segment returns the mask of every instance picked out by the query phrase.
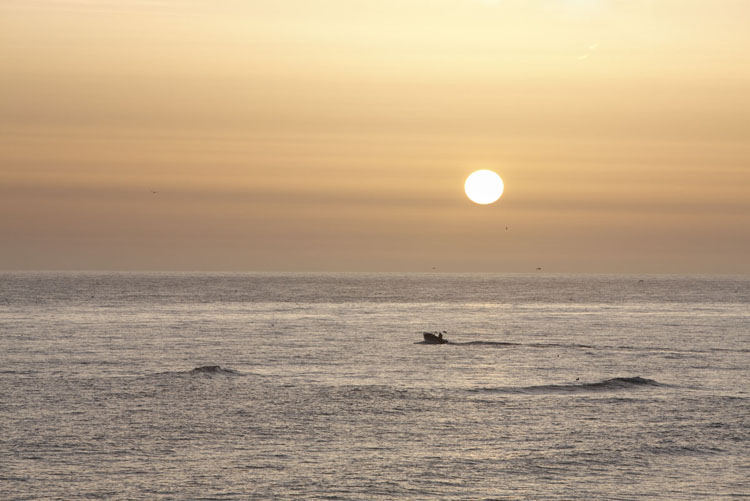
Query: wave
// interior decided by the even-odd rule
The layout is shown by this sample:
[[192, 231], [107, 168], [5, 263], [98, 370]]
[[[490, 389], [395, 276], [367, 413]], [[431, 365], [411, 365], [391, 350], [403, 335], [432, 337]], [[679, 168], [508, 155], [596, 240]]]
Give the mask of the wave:
[[237, 371], [232, 369], [224, 368], [218, 365], [209, 365], [207, 366], [203, 366], [197, 367], [187, 372], [188, 374], [195, 375], [230, 375], [232, 376], [241, 374]]
[[165, 378], [169, 380], [183, 380], [186, 378], [195, 378], [234, 377], [256, 375], [251, 373], [241, 372], [237, 370], [216, 365], [208, 365], [204, 366], [200, 366], [187, 370], [176, 370], [152, 373], [153, 374], [146, 374], [142, 377], [150, 378], [153, 377], [161, 379]]
[[596, 346], [582, 344], [568, 343], [530, 343], [524, 345], [535, 348], [573, 348], [594, 349]]
[[666, 386], [651, 379], [636, 376], [634, 377], [617, 377], [598, 382], [590, 383], [577, 383], [553, 385], [542, 385], [518, 387], [483, 388], [471, 390], [475, 392], [510, 393], [530, 394], [563, 393], [581, 393], [603, 391], [629, 390], [646, 387], [659, 387]]
[[29, 375], [37, 373], [35, 372], [37, 371], [29, 370], [22, 371], [12, 370], [0, 370], [0, 375]]
[[464, 346], [518, 346], [519, 343], [508, 342], [490, 341], [472, 341], [468, 342], [449, 342], [449, 344]]
[[[487, 346], [502, 347], [515, 346], [542, 349], [550, 348], [555, 349], [582, 349], [600, 351], [624, 351], [658, 353], [664, 353], [666, 358], [674, 358], [699, 354], [719, 352], [742, 353], [749, 353], [750, 349], [740, 348], [716, 348], [694, 349], [682, 349], [670, 347], [666, 347], [615, 345], [593, 345], [573, 343], [524, 343], [481, 340], [473, 341], [449, 341], [443, 344], [455, 346]], [[413, 344], [436, 344], [423, 341], [418, 341]]]
[[508, 342], [490, 341], [478, 341], [460, 342], [448, 341], [445, 343], [440, 344], [436, 343], [432, 343], [425, 341], [418, 341], [413, 344], [423, 344], [440, 346], [442, 345], [465, 346], [493, 346], [497, 347], [516, 346], [523, 346], [519, 343]]
[[724, 449], [712, 447], [699, 447], [675, 444], [676, 445], [667, 445], [645, 446], [641, 449], [651, 454], [659, 455], [678, 456], [699, 456], [720, 454], [727, 451]]
[[663, 386], [663, 385], [654, 380], [637, 376], [633, 377], [619, 377], [610, 379], [596, 383], [583, 384], [583, 386], [594, 388], [626, 388], [634, 386]]

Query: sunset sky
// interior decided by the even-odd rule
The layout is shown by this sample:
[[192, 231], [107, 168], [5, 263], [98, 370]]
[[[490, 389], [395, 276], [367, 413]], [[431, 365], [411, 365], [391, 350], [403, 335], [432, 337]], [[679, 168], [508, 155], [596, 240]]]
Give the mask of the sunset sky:
[[[123, 270], [437, 271], [580, 272], [750, 273], [750, 2], [741, 0], [11, 0], [0, 0], [0, 269]], [[496, 203], [480, 207], [465, 196], [462, 184], [471, 171], [487, 168], [499, 173], [506, 191]]]

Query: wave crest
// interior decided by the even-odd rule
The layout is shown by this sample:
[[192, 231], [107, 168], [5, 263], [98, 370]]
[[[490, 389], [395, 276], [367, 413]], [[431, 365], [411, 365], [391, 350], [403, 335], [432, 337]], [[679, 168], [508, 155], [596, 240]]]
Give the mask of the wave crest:
[[609, 391], [635, 389], [649, 386], [656, 387], [665, 386], [652, 379], [636, 376], [634, 377], [619, 377], [607, 379], [603, 381], [591, 383], [582, 383], [541, 385], [521, 387], [486, 388], [474, 390], [475, 391], [503, 393], [519, 393], [524, 394], [547, 393], [580, 393], [600, 391]]
[[188, 373], [194, 375], [202, 374], [205, 375], [239, 375], [238, 371], [231, 369], [223, 368], [218, 365], [210, 365], [208, 366], [203, 366], [197, 367], [189, 371]]

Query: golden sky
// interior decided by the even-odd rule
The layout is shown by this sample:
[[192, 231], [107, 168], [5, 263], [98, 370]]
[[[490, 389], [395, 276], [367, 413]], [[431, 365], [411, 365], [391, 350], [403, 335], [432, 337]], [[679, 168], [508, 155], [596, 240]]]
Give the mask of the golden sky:
[[[750, 2], [741, 0], [57, 0], [0, 0], [0, 269], [249, 270], [478, 271], [643, 272], [750, 273]], [[462, 193], [465, 176], [481, 167], [497, 171], [506, 183], [503, 198], [488, 207], [474, 204]]]

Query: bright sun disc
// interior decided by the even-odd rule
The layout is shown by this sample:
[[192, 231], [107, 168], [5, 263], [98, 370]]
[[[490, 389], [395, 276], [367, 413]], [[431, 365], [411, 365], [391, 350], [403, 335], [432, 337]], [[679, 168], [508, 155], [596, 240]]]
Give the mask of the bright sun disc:
[[469, 199], [478, 204], [490, 204], [498, 200], [502, 195], [504, 188], [503, 182], [499, 175], [492, 171], [483, 169], [474, 172], [466, 178], [465, 187], [465, 192]]

